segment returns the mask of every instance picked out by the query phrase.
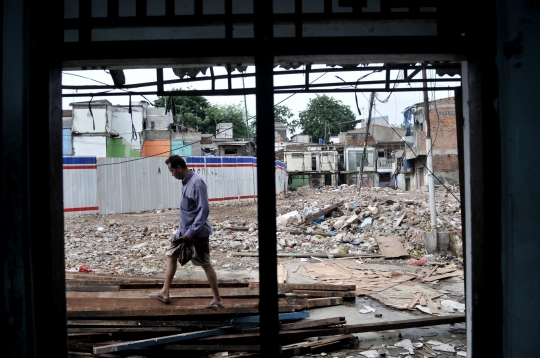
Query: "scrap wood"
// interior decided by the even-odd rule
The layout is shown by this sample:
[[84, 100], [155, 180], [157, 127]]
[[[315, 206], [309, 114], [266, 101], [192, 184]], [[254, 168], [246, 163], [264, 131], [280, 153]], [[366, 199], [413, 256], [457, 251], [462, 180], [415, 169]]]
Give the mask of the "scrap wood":
[[333, 347], [339, 348], [345, 345], [349, 345], [354, 343], [357, 339], [351, 334], [347, 335], [340, 335], [333, 337], [322, 339], [312, 342], [304, 342], [296, 344], [288, 345], [282, 347], [282, 355], [286, 357], [294, 356], [302, 354], [312, 354], [320, 352], [322, 348], [323, 349], [327, 350]]
[[284, 265], [280, 264], [278, 266], [278, 283], [285, 283], [287, 279], [287, 270]]
[[427, 278], [433, 274], [438, 268], [436, 265], [424, 278]]
[[[282, 289], [286, 292], [291, 292], [294, 290], [321, 290], [344, 291], [349, 291], [354, 290], [356, 286], [353, 284], [332, 284], [310, 283], [305, 284], [295, 283], [278, 283], [278, 289]], [[249, 287], [259, 287], [261, 283], [257, 282], [252, 282]]]
[[230, 331], [233, 327], [223, 327], [220, 328], [202, 331], [183, 333], [180, 334], [162, 337], [158, 337], [142, 340], [127, 342], [112, 344], [104, 346], [95, 346], [93, 349], [93, 354], [96, 355], [113, 352], [123, 351], [132, 349], [148, 347], [150, 346], [164, 344], [181, 341], [219, 335], [224, 334]]
[[422, 293], [420, 292], [418, 292], [408, 304], [407, 307], [409, 309], [413, 309], [415, 305], [422, 295]]
[[280, 327], [280, 331], [285, 331], [299, 329], [311, 328], [345, 324], [346, 322], [345, 317], [331, 317], [333, 318], [319, 319], [305, 319], [298, 322], [282, 324]]
[[304, 221], [304, 223], [310, 223], [317, 218], [321, 216], [326, 215], [335, 210], [339, 207], [343, 205], [343, 201], [340, 201], [339, 203], [331, 205], [315, 213], [305, 216]]
[[[66, 298], [114, 298], [118, 299], [133, 298], [148, 298], [149, 290], [127, 290], [107, 292], [84, 292], [70, 291], [66, 292]], [[172, 298], [180, 297], [189, 298], [213, 297], [212, 289], [208, 288], [184, 288], [180, 289], [176, 288], [172, 288], [169, 293]], [[220, 297], [234, 297], [238, 298], [243, 297], [259, 297], [259, 287], [242, 287], [234, 288], [220, 288]]]
[[430, 297], [427, 297], [427, 305], [430, 310], [432, 314], [437, 314], [439, 313], [437, 308], [435, 304], [433, 302]]
[[[289, 253], [279, 252], [276, 257], [289, 257], [308, 258], [312, 257], [323, 258], [328, 258], [328, 254], [304, 253]], [[334, 258], [349, 257], [349, 258], [353, 257], [370, 258], [380, 258], [384, 255], [376, 254], [365, 254], [361, 255], [355, 254], [333, 254]], [[260, 256], [258, 252], [233, 252], [229, 255], [234, 256], [239, 256], [256, 257]]]
[[[237, 345], [226, 345], [216, 344], [212, 345], [196, 344], [169, 344], [160, 348], [160, 350], [165, 350], [198, 351], [218, 351], [222, 352], [241, 351], [246, 351], [248, 352], [253, 351], [257, 352], [260, 351], [260, 345], [245, 345], [241, 344]], [[231, 357], [231, 355], [228, 356]]]
[[409, 254], [397, 236], [377, 236], [376, 240], [378, 244], [379, 250], [384, 257], [389, 258], [400, 257], [405, 256], [409, 256]]
[[307, 300], [308, 302], [308, 308], [321, 307], [339, 305], [343, 304], [343, 297], [327, 297], [325, 298], [311, 298]]
[[424, 295], [422, 295], [419, 300], [419, 304], [425, 306], [427, 304], [426, 299]]
[[356, 297], [356, 295], [354, 291], [332, 291], [310, 290], [293, 290], [294, 293], [302, 294], [306, 294], [310, 296], [311, 298], [322, 297], [342, 297], [347, 298]]
[[[279, 332], [280, 343], [284, 344], [301, 340], [310, 337], [360, 333], [372, 332], [410, 328], [426, 327], [430, 326], [460, 323], [465, 322], [465, 315], [451, 315], [453, 316], [435, 317], [429, 317], [417, 319], [392, 321], [351, 325], [346, 325], [339, 327], [320, 328], [283, 331]], [[203, 338], [198, 341], [211, 342], [215, 342], [225, 344], [233, 344], [233, 342], [242, 342], [258, 340], [259, 336], [258, 332], [254, 333], [235, 333]]]
[[[155, 299], [147, 298], [129, 298], [123, 299], [97, 298], [93, 299], [83, 298], [67, 298], [67, 318], [93, 318], [116, 317], [137, 317], [164, 316], [203, 315], [207, 316], [217, 314], [258, 314], [259, 298], [227, 298], [223, 299], [223, 308], [217, 309], [209, 309], [205, 307], [208, 303], [208, 298], [177, 298], [173, 297], [170, 304], [165, 304]], [[302, 310], [308, 308], [307, 299], [297, 298], [298, 304], [290, 303], [288, 297], [282, 297], [278, 298], [278, 312], [289, 312]]]
[[464, 272], [460, 270], [457, 271], [440, 275], [433, 276], [426, 278], [425, 278], [421, 281], [427, 282], [431, 282], [433, 281], [451, 277], [459, 276], [463, 276], [464, 274]]
[[299, 264], [293, 271], [293, 273], [296, 273], [298, 269], [299, 269], [301, 265]]

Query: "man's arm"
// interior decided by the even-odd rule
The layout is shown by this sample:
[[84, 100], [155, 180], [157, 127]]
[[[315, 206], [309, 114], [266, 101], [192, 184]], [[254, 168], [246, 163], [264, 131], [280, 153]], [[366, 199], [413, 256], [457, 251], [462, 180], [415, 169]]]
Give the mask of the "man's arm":
[[206, 185], [203, 183], [196, 185], [194, 189], [194, 199], [197, 204], [197, 208], [198, 212], [192, 224], [186, 232], [184, 236], [189, 238], [193, 238], [202, 228], [206, 221], [208, 217], [210, 210], [207, 191]]

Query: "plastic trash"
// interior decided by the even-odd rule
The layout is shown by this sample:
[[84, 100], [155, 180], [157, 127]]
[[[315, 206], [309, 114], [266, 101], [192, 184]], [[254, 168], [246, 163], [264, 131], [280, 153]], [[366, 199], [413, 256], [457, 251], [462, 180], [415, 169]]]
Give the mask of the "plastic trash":
[[326, 220], [326, 217], [323, 215], [317, 218], [312, 221], [312, 224], [319, 224]]
[[82, 265], [78, 267], [78, 272], [83, 272], [88, 273], [93, 271], [86, 265]]

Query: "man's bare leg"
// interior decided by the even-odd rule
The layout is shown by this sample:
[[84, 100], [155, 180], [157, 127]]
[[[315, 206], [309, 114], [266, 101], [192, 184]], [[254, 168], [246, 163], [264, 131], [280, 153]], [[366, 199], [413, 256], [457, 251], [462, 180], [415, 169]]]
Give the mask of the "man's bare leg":
[[161, 296], [165, 298], [169, 298], [169, 289], [177, 269], [177, 262], [179, 255], [170, 256], [166, 255], [167, 260], [167, 264], [165, 277], [164, 284], [162, 288], [159, 292]]
[[204, 270], [211, 288], [214, 297], [212, 298], [216, 301], [221, 301], [221, 298], [219, 292], [217, 279], [217, 275], [212, 265], [210, 264], [202, 266]]

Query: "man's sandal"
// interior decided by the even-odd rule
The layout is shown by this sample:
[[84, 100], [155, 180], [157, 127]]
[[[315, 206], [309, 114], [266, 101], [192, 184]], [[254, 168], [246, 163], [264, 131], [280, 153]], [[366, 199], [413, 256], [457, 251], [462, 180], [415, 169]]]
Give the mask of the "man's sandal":
[[221, 308], [223, 307], [222, 302], [221, 300], [213, 300], [205, 307], [208, 308]]

